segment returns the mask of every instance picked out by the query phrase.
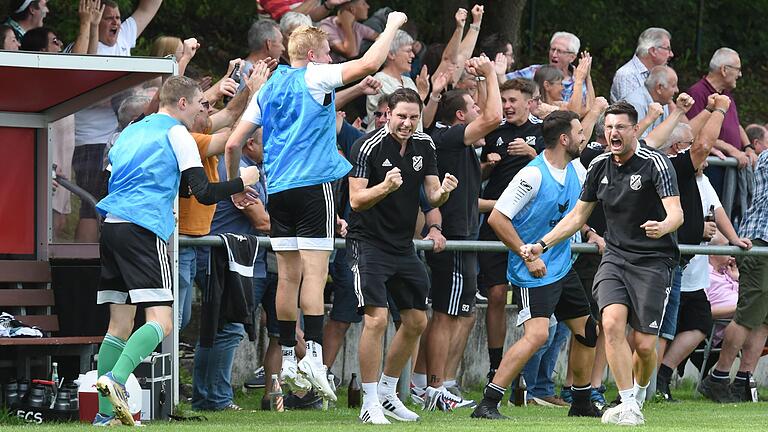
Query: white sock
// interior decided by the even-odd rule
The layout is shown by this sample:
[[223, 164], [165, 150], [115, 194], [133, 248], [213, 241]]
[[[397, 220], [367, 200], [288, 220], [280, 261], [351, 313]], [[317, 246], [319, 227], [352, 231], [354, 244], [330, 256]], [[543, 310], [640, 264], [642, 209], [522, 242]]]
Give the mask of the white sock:
[[646, 386], [640, 386], [635, 380], [633, 389], [634, 391], [634, 396], [639, 406], [642, 408], [646, 398], [646, 393], [649, 382]]
[[295, 351], [295, 347], [283, 346], [281, 346], [282, 356], [282, 361], [283, 363], [290, 362], [295, 363], [296, 361]]
[[395, 394], [397, 389], [398, 377], [391, 377], [386, 375], [382, 373], [380, 380], [378, 384], [378, 394], [382, 395]]
[[620, 390], [619, 393], [622, 402], [628, 402], [631, 400], [635, 401], [634, 396], [634, 387], [624, 390]]
[[453, 387], [457, 385], [457, 381], [454, 379], [450, 380], [445, 380], [443, 381], [443, 385], [446, 387]]
[[311, 361], [317, 365], [323, 365], [323, 358], [322, 345], [314, 341], [306, 341], [306, 355]]
[[379, 383], [373, 382], [371, 383], [362, 383], [363, 401], [363, 407], [369, 407], [375, 405], [379, 403], [377, 388]]
[[423, 389], [428, 386], [427, 385], [427, 374], [413, 373], [412, 376], [412, 384], [416, 387]]

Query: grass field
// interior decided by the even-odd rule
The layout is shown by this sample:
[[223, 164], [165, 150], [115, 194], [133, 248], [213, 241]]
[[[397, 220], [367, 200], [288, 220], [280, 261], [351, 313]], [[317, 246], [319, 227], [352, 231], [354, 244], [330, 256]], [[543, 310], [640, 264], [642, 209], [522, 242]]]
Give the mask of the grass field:
[[[339, 407], [328, 412], [314, 411], [296, 411], [280, 413], [257, 411], [261, 393], [253, 395], [239, 395], [237, 401], [245, 410], [241, 412], [204, 412], [207, 421], [198, 422], [148, 423], [148, 429], [158, 431], [175, 430], [225, 432], [253, 430], [264, 431], [291, 431], [314, 432], [349, 431], [375, 427], [361, 424], [357, 419], [358, 411], [346, 408], [346, 398], [340, 394]], [[693, 431], [716, 430], [722, 432], [740, 430], [757, 432], [768, 430], [768, 402], [719, 405], [699, 399], [691, 399], [691, 389], [687, 386], [674, 393], [682, 398], [682, 402], [674, 404], [647, 403], [644, 409], [646, 424], [641, 429], [651, 431]], [[542, 431], [571, 431], [616, 430], [618, 426], [602, 425], [599, 419], [575, 419], [567, 417], [567, 410], [563, 408], [528, 407], [524, 408], [503, 406], [502, 411], [511, 420], [494, 422], [469, 419], [470, 410], [461, 410], [450, 413], [423, 413], [422, 420], [416, 423], [399, 423], [386, 428], [402, 431], [436, 431], [455, 430], [459, 431], [520, 430], [525, 432]], [[38, 426], [20, 424], [6, 419], [0, 425], [0, 431], [75, 431], [91, 429], [88, 425], [68, 423]], [[199, 414], [190, 411], [182, 405], [181, 412], [185, 415]], [[469, 397], [478, 397], [480, 392], [471, 392]]]

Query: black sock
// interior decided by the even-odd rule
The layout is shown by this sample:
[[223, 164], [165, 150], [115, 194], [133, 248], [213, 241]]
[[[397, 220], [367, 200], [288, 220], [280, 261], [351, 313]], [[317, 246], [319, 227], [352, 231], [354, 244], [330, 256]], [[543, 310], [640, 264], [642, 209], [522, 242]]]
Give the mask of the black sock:
[[721, 371], [716, 369], [712, 369], [711, 376], [714, 381], [718, 382], [729, 381], [729, 372], [727, 371]]
[[577, 405], [581, 405], [588, 404], [591, 394], [591, 387], [590, 382], [582, 386], [572, 385], [571, 388], [573, 399], [573, 403]]
[[658, 370], [657, 374], [659, 378], [665, 379], [668, 383], [671, 379], [672, 373], [673, 373], [673, 369], [663, 364], [661, 364]]
[[501, 348], [488, 348], [489, 357], [490, 363], [490, 369], [495, 370], [499, 368], [502, 359], [503, 353], [503, 347]]
[[747, 381], [749, 379], [750, 373], [747, 371], [738, 371], [736, 375], [735, 380]]
[[313, 341], [321, 345], [322, 345], [323, 341], [323, 331], [324, 315], [304, 315], [304, 337], [306, 341]]
[[296, 346], [296, 321], [288, 321], [278, 320], [279, 334], [279, 345], [284, 346], [292, 347]]
[[495, 406], [500, 402], [504, 395], [505, 389], [502, 387], [492, 383], [489, 383], [485, 386], [483, 394], [484, 398], [483, 400], [491, 403]]

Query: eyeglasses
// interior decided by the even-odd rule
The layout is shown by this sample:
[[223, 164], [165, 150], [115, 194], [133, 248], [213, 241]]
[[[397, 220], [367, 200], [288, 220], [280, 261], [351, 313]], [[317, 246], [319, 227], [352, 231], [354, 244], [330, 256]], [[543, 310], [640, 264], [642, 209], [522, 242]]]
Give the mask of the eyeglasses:
[[201, 104], [206, 110], [210, 109], [210, 102], [206, 100], [205, 100], [201, 102]]
[[380, 111], [376, 111], [372, 113], [377, 118], [381, 117], [385, 115], [385, 113]]
[[729, 68], [731, 68], [737, 70], [739, 72], [741, 72], [742, 68], [737, 66], [729, 65], [725, 64], [724, 67]]
[[692, 146], [693, 142], [694, 144], [694, 139], [690, 139], [692, 140], [684, 141], [679, 141], [675, 143], [681, 147], [686, 148]]
[[572, 55], [577, 53], [574, 52], [572, 51], [564, 51], [557, 48], [550, 48], [549, 51], [551, 54], [555, 54], [560, 55], [568, 54]]
[[672, 52], [672, 51], [671, 47], [663, 46], [658, 46], [654, 48], [667, 51]]
[[536, 103], [540, 103], [541, 101], [541, 96], [539, 95], [535, 96], [534, 95], [531, 99], [532, 102]]

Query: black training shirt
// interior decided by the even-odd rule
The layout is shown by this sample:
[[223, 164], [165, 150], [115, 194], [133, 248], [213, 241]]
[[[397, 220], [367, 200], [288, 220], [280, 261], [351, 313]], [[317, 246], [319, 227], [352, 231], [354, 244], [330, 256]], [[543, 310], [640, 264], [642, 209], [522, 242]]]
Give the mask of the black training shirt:
[[368, 179], [368, 189], [383, 182], [387, 172], [396, 167], [400, 168], [403, 182], [400, 187], [367, 210], [351, 212], [347, 238], [366, 241], [390, 253], [405, 253], [413, 248], [413, 238], [419, 206], [419, 195], [426, 176], [431, 175], [438, 176], [434, 143], [429, 136], [417, 131], [407, 142], [404, 155], [400, 155], [401, 145], [391, 136], [385, 126], [365, 135], [356, 141], [351, 150], [349, 158], [354, 167], [348, 176]]
[[587, 202], [600, 201], [604, 210], [607, 224], [605, 239], [608, 248], [631, 262], [637, 262], [645, 258], [669, 258], [675, 265], [679, 259], [679, 252], [676, 236], [674, 232], [657, 239], [647, 237], [641, 225], [649, 220], [662, 221], [667, 216], [660, 198], [679, 195], [676, 175], [671, 163], [665, 155], [641, 142], [637, 146], [634, 155], [623, 165], [617, 165], [610, 153], [605, 153], [595, 158], [589, 166], [580, 200]]
[[481, 160], [485, 162], [489, 153], [498, 153], [502, 158], [494, 167], [489, 178], [482, 195], [483, 199], [497, 200], [501, 195], [518, 172], [529, 163], [532, 159], [526, 156], [512, 156], [507, 153], [507, 146], [518, 137], [526, 141], [529, 137], [535, 138], [535, 146], [537, 154], [544, 150], [541, 121], [534, 123], [530, 119], [520, 126], [504, 122], [495, 130], [485, 137], [485, 144], [482, 151]]
[[[581, 152], [580, 159], [581, 164], [585, 167], [589, 167], [593, 159], [605, 153], [605, 147], [601, 144], [597, 142], [589, 142]], [[595, 230], [599, 236], [605, 236], [606, 226], [605, 215], [601, 206], [596, 206], [587, 221], [587, 225]]]
[[481, 177], [479, 160], [473, 146], [464, 144], [464, 136], [467, 125], [455, 125], [450, 127], [438, 122], [435, 128], [431, 130], [430, 134], [436, 147], [437, 162], [440, 179], [444, 177], [447, 172], [458, 178], [458, 187], [452, 191], [449, 198], [440, 208], [442, 216], [442, 233], [447, 238], [464, 238], [476, 233], [479, 218], [478, 201], [480, 190]]
[[701, 198], [696, 179], [696, 172], [691, 159], [690, 151], [687, 150], [669, 158], [674, 168], [676, 173], [681, 202], [681, 206], [684, 216], [684, 222], [678, 230], [678, 241], [683, 244], [690, 244], [697, 245], [703, 240], [703, 230], [704, 216], [702, 210]]

